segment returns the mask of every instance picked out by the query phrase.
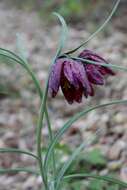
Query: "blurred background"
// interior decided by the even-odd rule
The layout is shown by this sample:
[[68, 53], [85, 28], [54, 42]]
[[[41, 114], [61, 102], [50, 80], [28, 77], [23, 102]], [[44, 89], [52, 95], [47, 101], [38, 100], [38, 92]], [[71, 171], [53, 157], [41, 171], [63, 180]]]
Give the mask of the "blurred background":
[[[67, 22], [69, 27], [69, 37], [65, 49], [66, 51], [78, 46], [81, 43], [102, 24], [109, 14], [115, 2], [114, 0], [60, 0], [8, 0], [0, 0], [0, 47], [6, 48], [17, 53], [18, 45], [17, 36], [20, 36], [20, 44], [23, 48], [29, 62], [41, 83], [43, 88], [47, 74], [47, 70], [52, 58], [54, 55], [58, 44], [60, 28], [58, 21], [51, 13], [56, 11], [63, 15]], [[109, 174], [127, 182], [127, 116], [126, 118], [127, 109], [127, 105], [118, 105], [104, 108], [90, 113], [86, 116], [75, 123], [68, 131], [57, 145], [56, 150], [57, 167], [59, 168], [68, 158], [79, 144], [85, 140], [87, 144], [88, 139], [93, 139], [86, 148], [78, 157], [68, 170], [67, 174], [86, 171], [105, 175]], [[37, 120], [40, 103], [39, 97], [31, 79], [21, 67], [0, 57], [0, 66], [0, 148], [8, 147], [15, 148], [28, 149], [33, 152], [37, 151], [35, 137]], [[120, 71], [116, 71], [116, 76], [107, 79], [105, 86], [95, 88], [96, 95], [92, 98], [84, 99], [81, 104], [69, 105], [65, 101], [61, 92], [53, 99], [48, 99], [49, 112], [51, 119], [54, 133], [61, 128], [64, 123], [72, 116], [86, 107], [118, 99], [127, 99], [127, 73]], [[105, 29], [87, 44], [87, 48], [99, 53], [111, 63], [127, 67], [127, 0], [122, 0], [115, 14]], [[14, 174], [0, 175], [0, 190], [32, 190], [39, 189], [41, 180], [40, 178], [31, 174], [15, 173]], [[118, 186], [107, 184], [102, 181], [92, 180], [71, 180], [63, 185], [63, 189], [74, 190], [101, 190], [105, 189], [112, 190], [120, 190]], [[27, 156], [14, 154], [0, 154], [0, 168], [30, 167], [36, 169], [36, 162]], [[45, 154], [45, 148], [48, 143], [48, 135], [46, 121], [43, 133], [44, 148], [42, 150], [42, 154]]]

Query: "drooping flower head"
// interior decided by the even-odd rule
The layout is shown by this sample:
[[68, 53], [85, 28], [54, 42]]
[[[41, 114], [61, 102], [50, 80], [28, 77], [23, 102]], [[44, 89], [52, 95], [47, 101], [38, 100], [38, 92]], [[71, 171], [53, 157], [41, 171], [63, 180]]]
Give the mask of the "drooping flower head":
[[64, 58], [61, 58], [57, 59], [55, 64], [53, 64], [49, 80], [49, 92], [52, 97], [55, 97], [59, 89], [60, 86], [65, 97], [69, 104], [71, 104], [75, 101], [79, 103], [81, 102], [83, 93], [87, 98], [88, 95], [92, 96], [93, 94], [93, 89], [87, 77], [84, 66], [83, 66], [82, 62], [73, 60], [73, 59]]
[[[102, 66], [89, 64], [88, 63], [84, 64], [83, 62], [69, 58], [58, 58], [54, 64], [52, 66], [50, 75], [49, 80], [49, 92], [52, 97], [55, 97], [60, 87], [65, 97], [69, 104], [73, 104], [71, 103], [76, 102], [80, 103], [82, 100], [82, 98], [83, 94], [86, 98], [89, 96], [93, 96], [94, 94], [93, 84], [99, 85], [103, 85], [104, 83], [104, 75], [114, 75], [114, 72], [110, 69]], [[78, 57], [82, 58], [102, 63], [102, 62], [107, 63], [104, 59], [88, 50], [84, 50]]]
[[[99, 65], [87, 64], [87, 62], [84, 66], [87, 74], [88, 80], [92, 83], [96, 85], [103, 85], [104, 83], [104, 76], [109, 75], [115, 75], [115, 74], [110, 68]], [[88, 50], [84, 50], [80, 53], [79, 57], [82, 58], [93, 61], [99, 63], [104, 63], [108, 64], [108, 62], [103, 58], [97, 54], [92, 52], [93, 51]]]

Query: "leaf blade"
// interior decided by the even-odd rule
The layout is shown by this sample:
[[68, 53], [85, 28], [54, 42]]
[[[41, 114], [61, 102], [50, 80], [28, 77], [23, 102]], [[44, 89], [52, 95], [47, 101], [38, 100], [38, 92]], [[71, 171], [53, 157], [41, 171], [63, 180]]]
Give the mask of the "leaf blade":
[[0, 168], [0, 175], [1, 175], [9, 173], [14, 173], [21, 172], [25, 172], [37, 175], [39, 175], [39, 173], [29, 168], [17, 168], [9, 169], [11, 168], [8, 169]]
[[112, 183], [117, 184], [125, 188], [127, 188], [127, 183], [124, 182], [120, 180], [107, 176], [101, 176], [94, 174], [82, 173], [84, 174], [75, 174], [69, 175], [64, 177], [63, 180], [66, 180], [70, 178], [70, 179], [75, 178], [84, 178], [85, 177], [90, 178], [94, 178], [100, 180], [104, 180], [104, 181]]
[[51, 142], [47, 150], [46, 157], [45, 155], [44, 167], [47, 167], [50, 156], [52, 152], [52, 150], [60, 138], [67, 130], [68, 129], [69, 129], [72, 124], [80, 118], [84, 116], [90, 112], [91, 111], [104, 107], [117, 104], [122, 104], [120, 103], [126, 104], [127, 102], [127, 100], [117, 100], [110, 102], [99, 105], [94, 106], [87, 109], [85, 109], [82, 111], [78, 113], [74, 116], [68, 121], [65, 124], [57, 133], [54, 138], [52, 142], [52, 144]]
[[80, 153], [83, 148], [84, 148], [85, 144], [84, 142], [77, 148], [76, 149], [72, 155], [71, 155], [69, 159], [63, 166], [57, 176], [58, 176], [56, 179], [56, 184], [57, 182], [56, 189], [56, 190], [59, 189], [60, 182], [62, 179], [66, 171], [71, 164], [79, 153]]
[[38, 159], [38, 157], [30, 152], [25, 150], [18, 149], [14, 148], [0, 148], [0, 153], [16, 153], [25, 154], [33, 157], [34, 158]]
[[66, 41], [67, 37], [68, 30], [66, 22], [62, 16], [58, 13], [57, 12], [53, 12], [53, 15], [57, 16], [60, 22], [62, 27], [61, 30], [61, 35], [60, 39], [59, 44], [55, 58], [56, 57], [58, 57], [61, 53]]
[[120, 2], [120, 0], [117, 0], [111, 12], [108, 17], [100, 27], [92, 34], [88, 37], [88, 39], [76, 48], [72, 50], [67, 52], [66, 54], [72, 54], [73, 53], [82, 47], [91, 40], [105, 27], [112, 17], [116, 10]]

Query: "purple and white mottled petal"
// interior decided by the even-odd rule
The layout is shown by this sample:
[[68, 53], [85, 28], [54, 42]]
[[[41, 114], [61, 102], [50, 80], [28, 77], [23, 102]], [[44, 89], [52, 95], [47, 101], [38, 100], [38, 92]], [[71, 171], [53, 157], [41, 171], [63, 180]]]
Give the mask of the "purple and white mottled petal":
[[107, 61], [103, 58], [97, 54], [92, 52], [91, 50], [84, 50], [80, 53], [79, 57], [84, 57], [82, 58], [94, 60], [98, 62], [102, 62], [107, 63]]
[[57, 62], [52, 65], [50, 76], [49, 79], [49, 92], [52, 97], [55, 97], [59, 89], [60, 84], [60, 80], [62, 68], [64, 61], [64, 59], [59, 59], [55, 61]]
[[64, 75], [70, 83], [76, 87], [77, 89], [79, 86], [78, 82], [73, 74], [72, 70], [73, 64], [73, 60], [66, 59], [66, 61], [64, 63], [63, 72], [64, 70]]
[[[104, 63], [108, 64], [108, 62], [103, 58], [97, 54], [91, 52], [89, 55], [89, 52], [87, 56], [86, 54], [86, 58], [87, 58], [100, 63]], [[109, 68], [104, 66], [100, 66], [98, 65], [96, 66], [102, 75], [107, 75], [105, 74], [114, 75], [116, 74]]]
[[100, 66], [102, 67], [98, 69], [101, 74], [104, 75], [108, 75], [106, 74], [114, 76], [115, 74], [115, 72], [110, 69], [111, 68]]
[[102, 75], [98, 70], [95, 65], [87, 65], [85, 66], [88, 78], [91, 83], [98, 85], [103, 85], [104, 84], [104, 80]]
[[[80, 53], [79, 57], [80, 57], [91, 60], [97, 62], [101, 63], [105, 63], [108, 64], [108, 62], [103, 58], [97, 54], [92, 52], [93, 51], [88, 50], [84, 50]], [[99, 71], [102, 75], [108, 75], [106, 74], [111, 75], [115, 75], [115, 74], [110, 68], [103, 66], [96, 65], [96, 69], [97, 67]]]
[[81, 83], [85, 90], [88, 94], [91, 93], [91, 87], [87, 77], [86, 72], [82, 63], [78, 61], [78, 63], [76, 60], [74, 63], [73, 61], [73, 65], [72, 69], [73, 73], [79, 82]]
[[67, 78], [70, 83], [73, 83], [73, 79], [72, 68], [71, 61], [70, 60], [66, 60], [64, 63], [64, 67], [63, 68], [65, 77]]

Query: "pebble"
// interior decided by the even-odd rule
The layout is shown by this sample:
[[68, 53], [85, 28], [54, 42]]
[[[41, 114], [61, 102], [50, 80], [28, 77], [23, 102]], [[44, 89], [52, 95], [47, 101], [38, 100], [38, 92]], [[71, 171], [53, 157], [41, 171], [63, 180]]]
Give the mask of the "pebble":
[[126, 122], [127, 121], [127, 117], [125, 113], [124, 115], [122, 112], [118, 112], [120, 113], [117, 113], [114, 117], [115, 122], [118, 124], [122, 124]]
[[111, 160], [115, 160], [119, 158], [121, 151], [125, 149], [126, 145], [126, 143], [124, 141], [120, 140], [119, 140], [115, 142], [110, 148], [107, 154], [108, 158]]
[[36, 177], [32, 176], [30, 177], [29, 177], [23, 185], [23, 189], [25, 189], [32, 190], [33, 188], [33, 187], [37, 186], [37, 181]]
[[120, 169], [122, 165], [122, 160], [114, 160], [116, 161], [112, 161], [107, 164], [107, 168], [111, 171], [114, 171]]
[[4, 140], [6, 144], [6, 146], [16, 148], [18, 147], [19, 140], [18, 142], [19, 138], [18, 140], [18, 134], [16, 137], [16, 135], [13, 131], [9, 131], [9, 132], [5, 134], [4, 139]]
[[123, 166], [120, 171], [120, 176], [123, 181], [127, 182], [127, 166]]

